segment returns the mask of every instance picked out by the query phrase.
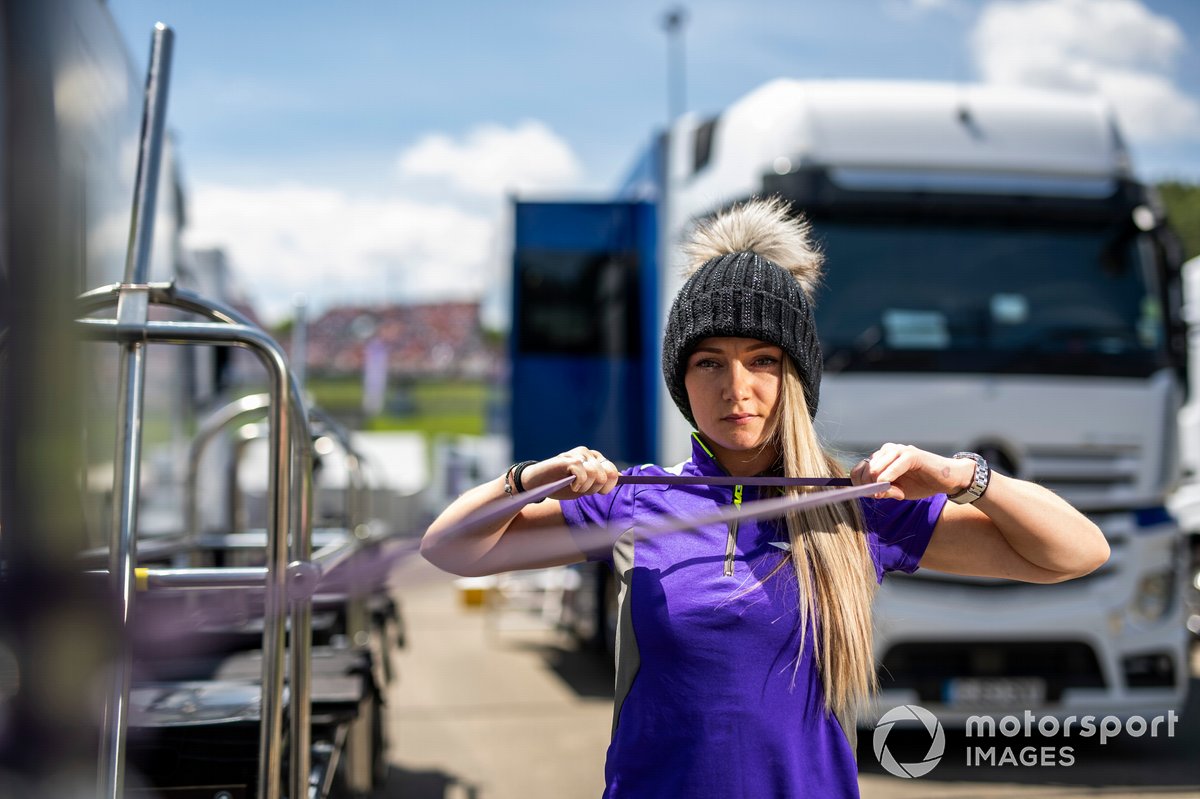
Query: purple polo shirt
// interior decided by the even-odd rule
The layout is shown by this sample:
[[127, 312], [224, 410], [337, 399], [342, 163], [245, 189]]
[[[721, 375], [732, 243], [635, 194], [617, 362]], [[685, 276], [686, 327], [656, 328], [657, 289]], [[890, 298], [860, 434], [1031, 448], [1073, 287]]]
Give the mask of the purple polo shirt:
[[[785, 527], [778, 521], [741, 522], [733, 532], [724, 525], [639, 539], [633, 534], [642, 520], [663, 514], [694, 517], [732, 503], [731, 487], [624, 485], [607, 495], [590, 495], [561, 504], [565, 518], [572, 528], [600, 525], [612, 531], [612, 549], [589, 553], [590, 559], [611, 561], [618, 580], [617, 680], [612, 740], [607, 754], [605, 797], [850, 797], [859, 796], [855, 752], [837, 717], [825, 713], [823, 689], [813, 655], [811, 626], [797, 667], [800, 638], [796, 581], [787, 551], [772, 544], [788, 541]], [[914, 501], [860, 499], [879, 580], [888, 571], [914, 572], [945, 504], [945, 495]], [[632, 474], [720, 475], [725, 473], [696, 438], [691, 459], [672, 469], [649, 465], [626, 470]], [[746, 488], [743, 502], [760, 499], [755, 489]]]

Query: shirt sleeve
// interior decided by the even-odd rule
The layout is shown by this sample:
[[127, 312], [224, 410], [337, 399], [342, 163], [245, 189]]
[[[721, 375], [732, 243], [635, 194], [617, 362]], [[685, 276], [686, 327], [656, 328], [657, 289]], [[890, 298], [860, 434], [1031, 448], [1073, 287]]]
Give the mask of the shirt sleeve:
[[[631, 486], [619, 486], [608, 494], [588, 494], [577, 499], [561, 501], [561, 509], [573, 539], [588, 561], [611, 562], [612, 550], [617, 538], [629, 525], [628, 520], [631, 510]], [[638, 468], [624, 469], [623, 474], [637, 473]]]
[[862, 498], [860, 502], [863, 512], [869, 549], [875, 562], [877, 578], [881, 583], [885, 573], [895, 571], [911, 574], [916, 571], [947, 500], [946, 494], [938, 494], [918, 500], [903, 500]]

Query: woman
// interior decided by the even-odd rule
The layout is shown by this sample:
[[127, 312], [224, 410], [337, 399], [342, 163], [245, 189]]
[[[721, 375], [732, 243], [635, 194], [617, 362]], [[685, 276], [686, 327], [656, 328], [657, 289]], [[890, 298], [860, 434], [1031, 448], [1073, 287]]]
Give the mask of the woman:
[[[1105, 562], [1109, 553], [1103, 533], [1061, 499], [1038, 486], [993, 473], [979, 456], [964, 452], [950, 458], [889, 442], [850, 470], [852, 483], [888, 482], [889, 489], [872, 497], [792, 513], [784, 522], [768, 520], [651, 536], [637, 534], [645, 521], [664, 514], [698, 518], [719, 508], [768, 497], [774, 488], [617, 484], [618, 469], [600, 453], [582, 446], [545, 461], [515, 465], [508, 473], [462, 495], [433, 523], [421, 544], [426, 558], [449, 571], [466, 575], [575, 562], [587, 556], [611, 560], [620, 586], [616, 707], [606, 767], [606, 796], [685, 797], [858, 796], [853, 740], [855, 712], [876, 690], [870, 604], [884, 572], [924, 567], [953, 573], [1051, 583], [1086, 574]], [[844, 469], [820, 444], [812, 423], [818, 407], [822, 360], [812, 314], [811, 292], [820, 279], [821, 257], [810, 244], [808, 226], [777, 201], [752, 200], [698, 227], [687, 248], [692, 273], [674, 301], [664, 335], [663, 371], [669, 392], [694, 428], [692, 458], [671, 470], [651, 465], [626, 470], [630, 474], [844, 476]], [[509, 493], [525, 491], [571, 476], [571, 485], [485, 529], [455, 534], [454, 523]], [[581, 532], [599, 525], [611, 533], [601, 553]]]

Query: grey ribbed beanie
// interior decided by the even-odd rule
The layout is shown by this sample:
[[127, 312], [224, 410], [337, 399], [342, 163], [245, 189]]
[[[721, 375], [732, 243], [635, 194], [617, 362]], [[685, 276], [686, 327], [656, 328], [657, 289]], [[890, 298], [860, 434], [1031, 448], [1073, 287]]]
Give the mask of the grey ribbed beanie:
[[793, 361], [803, 385], [810, 416], [817, 413], [823, 361], [809, 296], [793, 274], [755, 252], [741, 251], [714, 257], [703, 263], [691, 276], [678, 293], [671, 308], [664, 333], [662, 361], [663, 374], [673, 400], [690, 423], [695, 426], [684, 381], [688, 357], [698, 342], [707, 337], [721, 336], [753, 338], [779, 345]]

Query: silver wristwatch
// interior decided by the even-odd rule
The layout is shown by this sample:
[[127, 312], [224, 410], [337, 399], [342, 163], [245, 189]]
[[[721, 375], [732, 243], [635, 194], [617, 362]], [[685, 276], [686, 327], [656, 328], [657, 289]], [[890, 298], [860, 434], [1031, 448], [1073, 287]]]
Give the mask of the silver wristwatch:
[[990, 469], [986, 460], [978, 454], [971, 452], [957, 452], [952, 457], [956, 459], [969, 459], [975, 461], [975, 468], [973, 481], [968, 487], [957, 493], [947, 496], [949, 500], [958, 504], [972, 504], [982, 496], [988, 488], [990, 477]]

